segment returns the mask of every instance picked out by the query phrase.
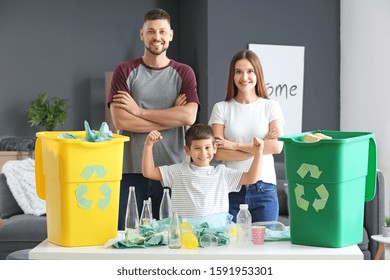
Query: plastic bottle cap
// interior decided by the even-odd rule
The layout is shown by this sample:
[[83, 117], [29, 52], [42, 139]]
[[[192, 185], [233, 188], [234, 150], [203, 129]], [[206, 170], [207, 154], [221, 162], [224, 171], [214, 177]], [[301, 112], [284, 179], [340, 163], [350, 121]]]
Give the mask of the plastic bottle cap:
[[235, 225], [233, 225], [230, 230], [230, 234], [232, 237], [236, 237], [237, 235], [237, 226]]
[[240, 211], [241, 209], [244, 210], [248, 209], [248, 204], [240, 204]]

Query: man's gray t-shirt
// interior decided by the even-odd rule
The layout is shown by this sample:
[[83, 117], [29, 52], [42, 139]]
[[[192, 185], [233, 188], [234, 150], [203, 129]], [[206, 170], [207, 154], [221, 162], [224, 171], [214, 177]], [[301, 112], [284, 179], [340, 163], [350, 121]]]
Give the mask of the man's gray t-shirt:
[[[122, 63], [117, 66], [113, 74], [108, 104], [109, 107], [114, 95], [119, 91], [127, 91], [141, 108], [157, 110], [163, 110], [174, 106], [175, 101], [179, 94], [185, 93], [187, 103], [192, 102], [199, 104], [199, 100], [197, 94], [197, 85], [195, 75], [192, 69], [187, 65], [171, 60], [167, 66], [162, 68], [154, 68], [146, 66], [143, 62], [142, 57], [137, 59], [128, 61]], [[185, 159], [184, 144], [184, 127], [179, 127], [161, 131], [164, 140], [156, 143], [153, 148], [154, 161], [156, 166], [164, 165], [168, 165], [181, 162]], [[142, 173], [142, 154], [147, 133], [138, 133], [127, 131], [122, 131], [122, 134], [130, 137], [130, 141], [125, 143], [123, 167], [123, 173]]]

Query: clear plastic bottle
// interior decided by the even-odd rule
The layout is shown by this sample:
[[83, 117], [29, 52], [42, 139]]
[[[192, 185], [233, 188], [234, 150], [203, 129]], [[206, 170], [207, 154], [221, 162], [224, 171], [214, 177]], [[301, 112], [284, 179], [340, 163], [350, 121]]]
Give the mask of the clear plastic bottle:
[[152, 222], [152, 215], [150, 206], [149, 201], [150, 200], [144, 200], [143, 203], [143, 208], [141, 214], [140, 221], [140, 225], [150, 225]]
[[250, 213], [248, 209], [248, 205], [246, 204], [240, 204], [240, 210], [237, 215], [237, 245], [240, 247], [247, 247], [251, 245], [252, 244], [251, 231], [252, 218]]
[[169, 193], [169, 189], [167, 188], [165, 188], [163, 192], [163, 194], [159, 210], [159, 219], [161, 220], [167, 218], [172, 217], [172, 204], [171, 199]]
[[209, 247], [213, 247], [218, 246], [218, 237], [211, 233], [205, 233], [200, 237], [199, 242], [201, 246], [202, 247], [204, 248]]
[[181, 248], [180, 238], [181, 234], [180, 223], [178, 214], [176, 210], [174, 208], [172, 211], [173, 214], [172, 215], [170, 224], [168, 232], [168, 244], [169, 248], [173, 249], [177, 249]]
[[135, 187], [130, 185], [129, 189], [129, 193], [127, 207], [125, 222], [125, 231], [127, 236], [129, 232], [130, 231], [137, 233], [138, 233], [139, 227], [139, 217], [136, 198], [135, 191]]

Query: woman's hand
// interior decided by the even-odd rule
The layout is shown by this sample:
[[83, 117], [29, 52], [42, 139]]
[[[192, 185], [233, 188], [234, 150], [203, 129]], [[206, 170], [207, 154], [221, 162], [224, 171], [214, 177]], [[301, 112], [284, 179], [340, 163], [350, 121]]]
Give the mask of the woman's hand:
[[264, 140], [277, 140], [278, 136], [279, 138], [279, 133], [277, 129], [275, 127], [274, 129], [268, 132], [264, 138]]
[[216, 136], [216, 142], [217, 148], [225, 149], [230, 150], [236, 150], [236, 143], [225, 139], [219, 136]]

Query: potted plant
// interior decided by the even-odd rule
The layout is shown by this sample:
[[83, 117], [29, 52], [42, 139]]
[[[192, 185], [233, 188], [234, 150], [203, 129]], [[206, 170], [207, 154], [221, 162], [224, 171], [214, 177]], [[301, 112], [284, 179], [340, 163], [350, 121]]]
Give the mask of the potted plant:
[[382, 232], [383, 237], [390, 237], [390, 216], [386, 216], [384, 220], [385, 224], [383, 227]]
[[39, 93], [38, 97], [31, 101], [30, 105], [28, 109], [28, 116], [29, 122], [31, 126], [44, 127], [47, 131], [51, 131], [55, 129], [60, 126], [64, 125], [67, 119], [67, 110], [69, 107], [66, 99], [55, 97], [50, 100], [45, 93]]

